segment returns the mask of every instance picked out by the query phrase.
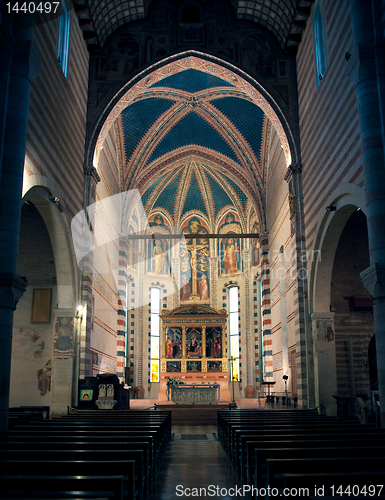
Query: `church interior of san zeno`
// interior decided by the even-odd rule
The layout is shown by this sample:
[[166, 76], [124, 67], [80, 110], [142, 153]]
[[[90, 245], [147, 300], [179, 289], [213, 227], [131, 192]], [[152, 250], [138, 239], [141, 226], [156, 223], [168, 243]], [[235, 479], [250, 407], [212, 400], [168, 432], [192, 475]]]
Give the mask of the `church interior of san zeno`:
[[384, 60], [385, 8], [381, 0], [63, 0], [56, 2], [0, 2], [0, 428], [1, 498], [160, 500], [191, 496], [220, 498], [282, 496], [372, 496], [384, 498], [385, 356], [385, 176]]

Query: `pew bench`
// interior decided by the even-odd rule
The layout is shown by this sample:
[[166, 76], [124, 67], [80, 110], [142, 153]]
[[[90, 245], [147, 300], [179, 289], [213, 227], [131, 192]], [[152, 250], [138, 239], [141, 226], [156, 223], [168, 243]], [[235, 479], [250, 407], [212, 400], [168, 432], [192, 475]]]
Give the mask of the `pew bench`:
[[293, 462], [299, 459], [313, 459], [333, 457], [341, 459], [351, 458], [376, 457], [380, 457], [385, 455], [385, 446], [373, 447], [359, 446], [350, 448], [331, 447], [301, 448], [260, 448], [255, 450], [254, 461], [255, 459], [254, 468], [252, 472], [252, 483], [257, 487], [266, 485], [267, 477], [267, 461], [270, 459], [282, 459], [282, 457]]
[[116, 475], [112, 476], [45, 476], [1, 475], [0, 480], [1, 487], [0, 494], [0, 498], [28, 498], [34, 496], [40, 500], [47, 498], [56, 498], [71, 499], [78, 498], [86, 500], [93, 498], [97, 495], [113, 500], [123, 500], [123, 476]]
[[[74, 462], [85, 461], [89, 462], [92, 461], [100, 463], [98, 475], [103, 475], [104, 467], [107, 462], [126, 461], [133, 461], [135, 465], [134, 486], [135, 484], [135, 496], [137, 500], [143, 500], [148, 493], [144, 468], [143, 463], [143, 450], [132, 450], [128, 451], [122, 450], [108, 450], [104, 449], [96, 450], [83, 449], [67, 450], [53, 449], [55, 450], [45, 449], [41, 447], [37, 449], [33, 449], [26, 447], [17, 450], [13, 449], [2, 450], [0, 456], [0, 462], [17, 461], [32, 461], [39, 463], [47, 461], [47, 457], [50, 457], [51, 464], [60, 461], [69, 461]], [[130, 469], [127, 472], [127, 478]]]
[[58, 460], [54, 462], [55, 468], [51, 468], [53, 464], [52, 460], [10, 460], [6, 459], [0, 461], [1, 470], [3, 475], [16, 476], [32, 476], [41, 475], [62, 477], [63, 476], [114, 476], [118, 475], [123, 477], [123, 500], [135, 500], [139, 497], [135, 485], [135, 460], [118, 460], [106, 461], [102, 465], [100, 461], [90, 460], [79, 460], [75, 461], [67, 460]]
[[300, 439], [276, 441], [246, 441], [245, 454], [242, 458], [240, 469], [240, 480], [246, 484], [251, 484], [253, 474], [256, 469], [256, 450], [266, 448], [287, 448], [291, 449], [300, 448], [308, 449], [317, 448], [319, 457], [322, 453], [322, 450], [326, 448], [344, 448], [349, 449], [354, 448], [365, 447], [376, 448], [385, 446], [385, 439], [360, 439], [356, 437], [354, 441], [351, 439], [336, 438], [335, 439], [307, 440]]

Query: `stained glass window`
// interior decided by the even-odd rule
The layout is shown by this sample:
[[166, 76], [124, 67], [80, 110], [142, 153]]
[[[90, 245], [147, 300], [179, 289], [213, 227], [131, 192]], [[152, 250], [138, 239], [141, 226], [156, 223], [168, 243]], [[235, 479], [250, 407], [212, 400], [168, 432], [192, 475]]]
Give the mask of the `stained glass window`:
[[70, 27], [70, 12], [68, 6], [67, 0], [62, 0], [61, 7], [61, 11], [59, 28], [59, 32], [58, 49], [57, 58], [62, 68], [65, 77], [67, 78], [68, 71], [69, 51]]

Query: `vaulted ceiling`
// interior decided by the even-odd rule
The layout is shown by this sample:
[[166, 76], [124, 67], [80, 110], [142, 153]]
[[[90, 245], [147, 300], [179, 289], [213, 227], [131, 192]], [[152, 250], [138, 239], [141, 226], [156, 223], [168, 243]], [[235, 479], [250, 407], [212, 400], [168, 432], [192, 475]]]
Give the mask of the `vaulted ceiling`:
[[[301, 34], [305, 27], [306, 20], [310, 13], [310, 9], [314, 0], [230, 0], [237, 19], [252, 21], [262, 26], [271, 32], [277, 38], [282, 50], [291, 49], [297, 46], [301, 39]], [[138, 20], [145, 20], [154, 0], [74, 0], [75, 9], [78, 15], [84, 35], [90, 46], [97, 46], [102, 47], [110, 35], [120, 27]], [[183, 1], [169, 0], [170, 3], [184, 3]], [[204, 3], [209, 4], [210, 0]]]
[[[194, 210], [205, 218], [213, 231], [221, 216], [232, 207], [239, 217], [245, 230], [252, 213], [262, 214], [265, 197], [266, 177], [266, 160], [268, 152], [268, 135], [271, 130], [271, 123], [265, 112], [240, 88], [241, 82], [227, 71], [225, 79], [214, 64], [195, 57], [187, 57], [146, 78], [142, 88], [135, 95], [130, 104], [123, 107], [114, 121], [119, 143], [122, 190], [139, 188], [147, 214], [157, 209], [163, 212], [174, 226], [178, 226], [187, 212]], [[208, 67], [213, 73], [207, 72]]]

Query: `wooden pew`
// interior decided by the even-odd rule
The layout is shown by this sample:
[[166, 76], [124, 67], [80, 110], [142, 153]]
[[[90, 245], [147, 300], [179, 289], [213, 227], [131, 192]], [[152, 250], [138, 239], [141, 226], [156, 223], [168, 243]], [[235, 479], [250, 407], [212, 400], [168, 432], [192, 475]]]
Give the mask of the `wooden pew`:
[[71, 442], [75, 446], [82, 442], [85, 446], [89, 443], [92, 445], [97, 442], [101, 448], [110, 445], [113, 447], [122, 443], [137, 444], [137, 447], [143, 448], [145, 452], [148, 465], [155, 469], [157, 465], [156, 460], [155, 450], [153, 437], [142, 433], [118, 433], [114, 434], [110, 433], [100, 433], [96, 434], [92, 432], [79, 432], [76, 431], [63, 433], [57, 432], [53, 433], [41, 431], [30, 433], [26, 432], [20, 433], [9, 432], [6, 436], [1, 435], [0, 449], [10, 442], [16, 447], [25, 443], [39, 443], [41, 444], [57, 442]]
[[123, 500], [123, 476], [113, 475], [115, 476], [27, 476], [17, 475], [15, 476], [3, 475], [0, 478], [1, 489], [0, 498], [34, 498], [32, 497], [43, 499], [49, 497], [57, 497], [70, 499], [77, 498], [87, 499], [96, 495], [103, 496], [111, 500]]
[[323, 448], [340, 448], [367, 447], [371, 447], [375, 448], [381, 446], [385, 446], [385, 437], [381, 438], [365, 438], [355, 437], [353, 441], [350, 437], [346, 439], [337, 437], [330, 438], [317, 440], [307, 439], [280, 440], [276, 441], [265, 440], [257, 441], [246, 441], [245, 454], [241, 457], [240, 472], [240, 479], [246, 484], [251, 484], [252, 479], [252, 475], [255, 470], [256, 466], [255, 460], [256, 452], [259, 448], [318, 448], [321, 454]]
[[385, 456], [385, 446], [377, 446], [373, 447], [365, 446], [357, 446], [341, 448], [340, 447], [290, 448], [259, 448], [255, 450], [255, 462], [254, 469], [252, 473], [252, 483], [255, 487], [262, 486], [266, 486], [267, 477], [267, 460], [278, 460], [284, 458], [289, 460], [294, 464], [297, 459], [327, 459], [330, 457], [341, 459], [351, 458], [380, 457]]
[[108, 450], [103, 448], [98, 450], [82, 449], [63, 450], [61, 449], [45, 449], [41, 446], [37, 449], [33, 449], [26, 447], [23, 449], [3, 449], [0, 454], [0, 460], [5, 462], [11, 460], [20, 462], [25, 460], [39, 462], [47, 461], [47, 457], [50, 457], [51, 464], [57, 461], [70, 461], [74, 462], [85, 461], [93, 461], [101, 463], [99, 472], [102, 473], [105, 462], [124, 461], [135, 461], [135, 486], [136, 496], [138, 500], [143, 500], [148, 492], [145, 486], [145, 480], [143, 462], [143, 450], [131, 450], [129, 451], [112, 449]]
[[123, 500], [136, 500], [138, 496], [138, 492], [135, 487], [135, 460], [117, 460], [107, 461], [103, 463], [93, 460], [87, 461], [83, 460], [73, 461], [59, 460], [55, 461], [55, 468], [53, 469], [51, 460], [9, 460], [0, 460], [0, 467], [3, 475], [15, 476], [20, 474], [27, 476], [41, 476], [42, 472], [46, 476], [54, 475], [58, 477], [67, 476], [114, 476], [118, 475], [123, 477]]
[[294, 419], [290, 418], [269, 420], [261, 419], [242, 419], [240, 420], [236, 419], [224, 420], [222, 428], [222, 437], [221, 441], [224, 446], [230, 438], [232, 428], [269, 428], [273, 427], [287, 429], [293, 426], [297, 426], [302, 425], [310, 427], [314, 425], [327, 426], [336, 425], [350, 427], [361, 425], [357, 420], [345, 420], [338, 421], [335, 419], [325, 419], [324, 417], [320, 418], [314, 417], [316, 418], [302, 418]]
[[242, 441], [247, 438], [251, 441], [254, 435], [256, 441], [257, 440], [267, 436], [274, 438], [281, 439], [288, 435], [297, 434], [309, 435], [310, 436], [320, 434], [335, 434], [337, 435], [342, 432], [345, 433], [355, 434], [359, 433], [367, 435], [378, 435], [378, 430], [377, 430], [371, 426], [364, 426], [360, 424], [357, 424], [353, 426], [343, 427], [336, 425], [319, 425], [321, 424], [308, 425], [294, 424], [296, 425], [263, 428], [255, 427], [257, 428], [232, 427], [229, 439], [229, 449], [228, 453], [232, 459], [235, 453], [241, 453]]
[[254, 433], [250, 435], [246, 434], [241, 434], [239, 437], [239, 446], [233, 455], [234, 459], [234, 466], [237, 471], [241, 469], [241, 464], [246, 462], [246, 443], [249, 441], [272, 441], [279, 442], [291, 440], [299, 440], [318, 441], [338, 439], [351, 440], [353, 441], [369, 439], [376, 440], [381, 437], [385, 441], [385, 432], [379, 433], [369, 429], [358, 433], [343, 429], [329, 430], [324, 429], [320, 431], [316, 430], [312, 433], [311, 431], [305, 432], [301, 429], [285, 434], [272, 434], [268, 432], [257, 434]]
[[93, 424], [89, 424], [85, 422], [80, 425], [76, 423], [70, 424], [69, 421], [67, 425], [57, 424], [53, 420], [51, 424], [45, 425], [32, 423], [31, 425], [18, 425], [15, 430], [26, 431], [26, 433], [33, 433], [34, 430], [38, 430], [46, 432], [55, 431], [61, 433], [67, 429], [70, 433], [84, 431], [96, 431], [102, 434], [109, 432], [117, 434], [126, 432], [135, 431], [140, 435], [144, 435], [153, 436], [155, 440], [155, 445], [156, 455], [158, 459], [164, 450], [167, 443], [161, 440], [160, 434], [158, 428], [153, 425], [145, 426], [147, 425], [134, 425], [130, 426], [120, 425]]
[[350, 453], [345, 451], [344, 456], [340, 456], [336, 457], [334, 453], [329, 457], [316, 457], [296, 458], [294, 461], [293, 458], [287, 458], [275, 459], [269, 458], [266, 460], [267, 464], [266, 471], [266, 481], [261, 480], [259, 487], [267, 486], [267, 485], [281, 489], [284, 487], [284, 478], [283, 474], [288, 473], [293, 473], [310, 474], [316, 471], [319, 473], [344, 472], [348, 469], [351, 472], [359, 472], [375, 470], [382, 464], [385, 466], [385, 456], [368, 457], [364, 456], [352, 457]]

